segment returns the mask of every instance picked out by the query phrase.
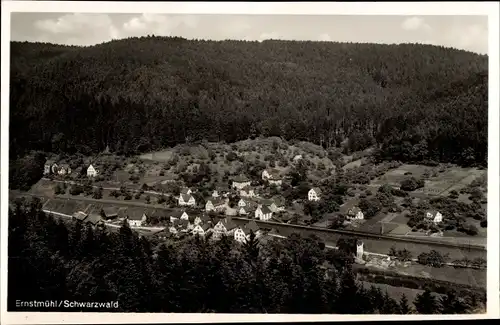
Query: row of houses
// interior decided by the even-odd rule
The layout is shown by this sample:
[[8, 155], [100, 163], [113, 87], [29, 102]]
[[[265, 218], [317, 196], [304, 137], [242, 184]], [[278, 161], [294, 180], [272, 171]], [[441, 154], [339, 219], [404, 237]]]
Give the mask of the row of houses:
[[[51, 160], [47, 160], [44, 166], [44, 175], [68, 175], [72, 173], [72, 170], [69, 164], [62, 162], [57, 163]], [[98, 175], [99, 171], [91, 164], [90, 165], [86, 167], [86, 173], [88, 177], [94, 177]]]

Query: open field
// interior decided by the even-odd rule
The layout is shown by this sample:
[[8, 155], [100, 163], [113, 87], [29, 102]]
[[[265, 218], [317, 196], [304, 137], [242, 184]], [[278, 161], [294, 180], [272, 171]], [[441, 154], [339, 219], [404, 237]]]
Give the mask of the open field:
[[382, 176], [374, 180], [369, 184], [372, 186], [380, 186], [384, 184], [388, 184], [399, 188], [402, 181], [410, 177], [421, 178], [425, 178], [425, 184], [424, 188], [418, 189], [415, 194], [423, 193], [429, 195], [448, 195], [451, 190], [459, 191], [462, 188], [470, 184], [473, 180], [486, 174], [487, 170], [482, 170], [475, 168], [463, 168], [455, 166], [445, 166], [431, 167], [420, 165], [408, 164], [404, 164], [397, 168], [390, 170]]

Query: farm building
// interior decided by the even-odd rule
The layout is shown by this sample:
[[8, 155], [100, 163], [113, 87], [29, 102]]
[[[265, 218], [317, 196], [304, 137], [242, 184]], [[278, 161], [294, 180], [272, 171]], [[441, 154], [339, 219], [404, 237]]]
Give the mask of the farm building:
[[221, 220], [215, 225], [214, 230], [214, 239], [219, 239], [221, 238], [223, 234], [230, 236], [233, 235], [235, 230], [236, 230], [237, 226], [232, 220], [231, 218], [226, 218], [222, 220]]
[[241, 188], [239, 192], [239, 196], [242, 197], [252, 198], [257, 196], [254, 190], [250, 186], [246, 186], [246, 187]]
[[75, 220], [84, 221], [87, 216], [87, 214], [81, 211], [77, 211], [79, 212], [75, 212], [72, 217], [74, 221]]
[[208, 199], [205, 205], [205, 209], [207, 212], [214, 211], [219, 212], [223, 212], [225, 208], [226, 205], [226, 201], [225, 200], [217, 199]]
[[358, 200], [354, 199], [351, 200], [343, 204], [340, 208], [340, 213], [344, 215], [347, 219], [354, 220], [362, 220], [364, 219], [364, 215], [361, 209], [357, 206]]
[[211, 226], [208, 224], [204, 224], [202, 225], [198, 224], [193, 228], [192, 233], [194, 235], [204, 236], [210, 232], [211, 230], [212, 232]]

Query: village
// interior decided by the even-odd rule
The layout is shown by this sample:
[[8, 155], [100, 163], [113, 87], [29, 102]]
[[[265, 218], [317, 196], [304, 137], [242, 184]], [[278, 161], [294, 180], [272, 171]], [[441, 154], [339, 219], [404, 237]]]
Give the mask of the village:
[[[122, 207], [111, 204], [87, 209], [83, 205], [81, 210], [70, 211], [73, 218], [97, 226], [106, 224], [119, 225], [126, 221], [130, 227], [139, 231], [152, 226], [154, 236], [161, 239], [190, 235], [209, 236], [213, 240], [219, 240], [223, 234], [243, 244], [250, 239], [251, 233], [259, 238], [270, 229], [261, 229], [255, 221], [287, 224], [312, 225], [311, 216], [296, 208], [298, 204], [315, 206], [329, 204], [330, 196], [326, 195], [320, 186], [321, 182], [313, 182], [309, 188], [302, 189], [298, 199], [292, 200], [283, 197], [283, 187], [295, 189], [303, 184], [292, 187], [289, 173], [291, 168], [299, 168], [306, 163], [303, 158], [306, 154], [294, 154], [290, 159], [290, 168], [276, 168], [271, 162], [257, 174], [258, 180], [240, 171], [228, 177], [226, 182], [219, 182], [213, 185], [210, 190], [187, 186], [180, 178], [165, 176], [164, 171], [160, 172], [157, 179], [151, 178], [140, 187], [134, 186], [136, 182], [135, 174], [131, 173], [129, 185], [113, 188], [94, 184], [101, 180], [110, 178], [109, 168], [105, 178], [102, 165], [89, 163], [80, 167], [78, 171], [73, 170], [67, 162], [48, 160], [44, 168], [44, 179], [56, 182], [55, 194], [65, 195], [68, 188], [71, 196], [87, 195], [97, 200], [101, 200], [106, 190], [110, 199], [117, 200], [123, 196], [123, 202], [141, 202], [145, 207]], [[325, 218], [329, 218], [327, 228], [334, 229], [331, 220], [341, 229], [360, 229], [364, 225], [376, 223], [368, 219], [359, 205], [360, 200], [359, 196], [348, 200], [341, 205], [337, 212], [324, 213]], [[423, 212], [422, 220], [432, 227], [443, 227], [443, 216], [440, 211], [429, 209]], [[384, 234], [384, 228], [389, 231], [395, 228], [390, 221], [385, 224], [379, 219], [376, 233]], [[399, 209], [399, 213], [386, 213], [405, 217], [408, 211]], [[79, 183], [67, 179], [77, 172]], [[245, 224], [236, 223], [234, 218], [247, 220]], [[167, 205], [169, 209], [157, 209], [158, 204]], [[332, 168], [325, 173], [336, 174]]]

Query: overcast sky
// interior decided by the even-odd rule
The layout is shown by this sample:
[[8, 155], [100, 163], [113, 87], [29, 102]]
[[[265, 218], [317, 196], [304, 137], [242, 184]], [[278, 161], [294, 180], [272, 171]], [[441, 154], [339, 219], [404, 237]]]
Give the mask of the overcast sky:
[[330, 15], [318, 16], [280, 15], [203, 15], [135, 14], [31, 13], [11, 13], [11, 40], [24, 41], [36, 41], [78, 45], [92, 45], [116, 39], [153, 34], [159, 36], [180, 36], [190, 39], [211, 39], [215, 40], [232, 39], [259, 40], [272, 39], [307, 40], [383, 43], [420, 43], [440, 45], [486, 54], [488, 50], [488, 16], [361, 16]]

